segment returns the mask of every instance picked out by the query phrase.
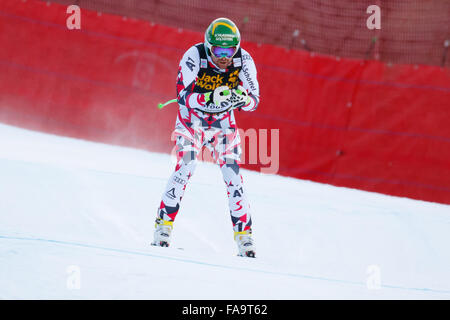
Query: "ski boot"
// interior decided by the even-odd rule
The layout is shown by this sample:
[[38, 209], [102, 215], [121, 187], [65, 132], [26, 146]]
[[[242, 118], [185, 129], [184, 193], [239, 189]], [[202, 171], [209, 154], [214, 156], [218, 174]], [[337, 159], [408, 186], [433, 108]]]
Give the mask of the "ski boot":
[[166, 221], [162, 219], [158, 218], [157, 218], [155, 222], [154, 241], [150, 244], [153, 246], [165, 247], [169, 247], [170, 244], [171, 234], [173, 227], [173, 221]]
[[247, 231], [238, 232], [234, 232], [234, 238], [237, 244], [238, 248], [239, 251], [238, 256], [255, 258], [255, 249], [251, 235], [252, 234], [251, 230], [245, 230]]

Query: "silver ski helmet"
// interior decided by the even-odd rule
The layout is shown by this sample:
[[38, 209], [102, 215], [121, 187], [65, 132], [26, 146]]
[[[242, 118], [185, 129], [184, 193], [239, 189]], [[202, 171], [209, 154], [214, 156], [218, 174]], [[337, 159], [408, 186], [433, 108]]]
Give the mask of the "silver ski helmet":
[[204, 41], [205, 45], [210, 53], [212, 47], [215, 46], [219, 47], [226, 48], [236, 47], [236, 52], [240, 46], [240, 42], [241, 38], [239, 30], [233, 21], [229, 19], [225, 18], [219, 18], [210, 23], [205, 33], [205, 37]]

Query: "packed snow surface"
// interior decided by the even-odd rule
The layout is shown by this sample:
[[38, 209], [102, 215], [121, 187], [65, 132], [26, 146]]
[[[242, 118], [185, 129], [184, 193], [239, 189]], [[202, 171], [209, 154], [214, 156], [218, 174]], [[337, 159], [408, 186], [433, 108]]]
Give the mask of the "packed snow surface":
[[450, 206], [446, 205], [378, 194], [251, 171], [242, 170], [246, 192], [251, 204], [257, 259], [237, 257], [225, 186], [218, 167], [210, 163], [199, 163], [186, 191], [174, 227], [171, 248], [150, 247], [153, 236], [154, 218], [167, 180], [176, 165], [170, 155], [161, 154], [40, 133], [0, 124], [0, 299], [450, 299]]

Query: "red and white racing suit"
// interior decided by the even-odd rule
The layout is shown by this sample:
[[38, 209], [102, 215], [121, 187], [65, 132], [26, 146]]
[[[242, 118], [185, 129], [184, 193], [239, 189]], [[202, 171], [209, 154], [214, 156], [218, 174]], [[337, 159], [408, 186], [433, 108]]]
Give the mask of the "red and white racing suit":
[[213, 113], [206, 103], [204, 93], [210, 92], [219, 86], [228, 85], [231, 89], [241, 85], [247, 90], [251, 101], [241, 109], [245, 111], [255, 111], [259, 102], [259, 89], [255, 64], [249, 53], [240, 48], [233, 58], [233, 63], [226, 69], [220, 69], [215, 65], [203, 44], [197, 44], [186, 51], [180, 62], [177, 80], [177, 95], [179, 107], [175, 128], [177, 164], [167, 184], [158, 212], [158, 218], [168, 221], [174, 221], [180, 207], [180, 202], [183, 196], [187, 184], [195, 169], [197, 156], [204, 146], [209, 149], [214, 160], [220, 167], [227, 190], [229, 201], [229, 206], [234, 232], [240, 232], [250, 230], [252, 224], [249, 205], [243, 185], [243, 181], [240, 171], [241, 142], [233, 111]]

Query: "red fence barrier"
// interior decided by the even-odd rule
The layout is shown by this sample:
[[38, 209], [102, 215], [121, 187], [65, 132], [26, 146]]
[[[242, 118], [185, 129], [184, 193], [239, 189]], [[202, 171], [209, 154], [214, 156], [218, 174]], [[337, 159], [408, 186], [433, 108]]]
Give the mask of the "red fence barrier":
[[[279, 174], [394, 195], [450, 204], [450, 69], [429, 66], [389, 65], [374, 61], [349, 60], [311, 54], [304, 51], [288, 50], [274, 46], [244, 42], [243, 46], [253, 55], [257, 66], [262, 101], [256, 113], [237, 113], [238, 125], [244, 129], [279, 129]], [[169, 153], [173, 145], [169, 138], [176, 118], [176, 104], [158, 111], [156, 103], [174, 98], [177, 65], [186, 48], [203, 40], [202, 34], [145, 22], [82, 10], [81, 30], [68, 30], [66, 26], [67, 15], [65, 6], [35, 1], [2, 0], [0, 8], [0, 121], [46, 132]], [[244, 165], [251, 169], [260, 169], [262, 161], [256, 165]]]
[[[287, 0], [278, 1], [270, 0], [182, 0], [127, 0], [50, 0], [65, 5], [76, 4], [85, 9], [135, 18], [163, 25], [203, 32], [211, 21], [211, 17], [227, 16], [237, 24], [244, 38], [255, 43], [271, 44], [285, 48], [307, 50], [323, 54], [351, 58], [380, 60], [387, 63], [424, 64], [450, 67], [450, 51], [444, 44], [449, 40], [450, 1], [446, 0]], [[366, 9], [376, 4], [380, 9], [380, 30], [370, 30], [366, 27], [369, 16]]]

